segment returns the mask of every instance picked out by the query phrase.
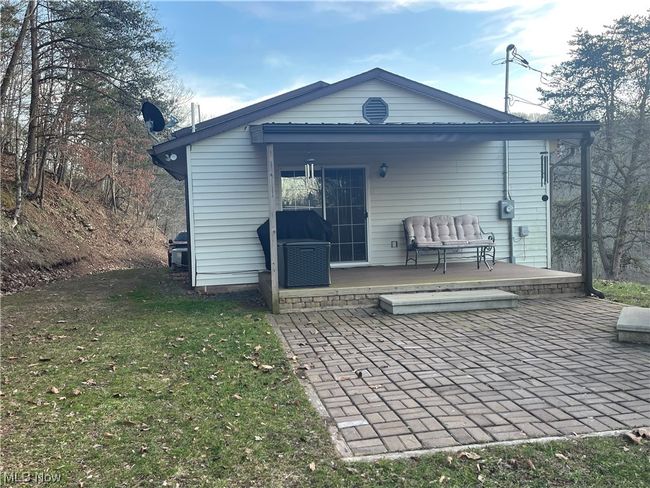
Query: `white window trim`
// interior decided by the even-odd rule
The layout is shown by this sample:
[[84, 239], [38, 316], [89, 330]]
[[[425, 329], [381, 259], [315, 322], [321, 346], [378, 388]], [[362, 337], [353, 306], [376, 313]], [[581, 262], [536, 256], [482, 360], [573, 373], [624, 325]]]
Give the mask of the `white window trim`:
[[[372, 214], [371, 210], [370, 191], [370, 180], [369, 176], [370, 164], [317, 164], [319, 170], [323, 170], [329, 168], [333, 168], [338, 169], [342, 168], [357, 169], [364, 169], [365, 185], [365, 194], [366, 209], [368, 216], [366, 219], [366, 248], [367, 261], [338, 262], [329, 264], [331, 268], [342, 268], [365, 267], [370, 266], [372, 261], [370, 240], [371, 232], [371, 218]], [[282, 204], [281, 171], [300, 171], [305, 169], [295, 165], [284, 166], [281, 162], [277, 167], [276, 183], [277, 195], [279, 200], [277, 209], [282, 210]]]

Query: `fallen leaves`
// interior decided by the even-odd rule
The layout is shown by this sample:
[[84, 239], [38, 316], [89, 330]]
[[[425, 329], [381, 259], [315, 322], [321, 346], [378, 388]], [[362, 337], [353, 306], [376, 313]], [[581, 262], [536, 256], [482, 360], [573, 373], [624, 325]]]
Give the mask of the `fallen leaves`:
[[561, 453], [555, 453], [555, 457], [564, 461], [569, 461], [569, 458], [563, 454]]
[[339, 382], [352, 380], [356, 378], [356, 376], [345, 375], [334, 378], [338, 382]]
[[315, 462], [311, 462], [309, 465], [309, 468], [312, 472], [316, 470], [316, 467]]
[[634, 443], [634, 444], [641, 445], [644, 440], [650, 439], [650, 429], [646, 428], [639, 428], [625, 433], [624, 436], [626, 439]]
[[216, 371], [207, 377], [211, 380], [215, 380], [217, 379], [219, 374], [223, 373], [223, 370], [218, 370]]
[[478, 453], [466, 451], [463, 451], [458, 454], [458, 458], [460, 459], [464, 458], [472, 460], [477, 460], [481, 459], [481, 457]]
[[48, 390], [49, 393], [54, 394], [59, 394], [59, 389], [56, 387], [55, 386], [51, 386]]

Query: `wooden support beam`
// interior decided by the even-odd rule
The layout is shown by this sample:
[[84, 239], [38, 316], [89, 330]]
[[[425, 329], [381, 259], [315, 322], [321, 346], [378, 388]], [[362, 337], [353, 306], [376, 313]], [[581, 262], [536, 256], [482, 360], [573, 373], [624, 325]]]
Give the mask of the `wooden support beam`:
[[270, 241], [271, 287], [271, 309], [274, 314], [279, 313], [279, 283], [278, 268], [277, 235], [276, 208], [277, 204], [274, 153], [274, 148], [273, 144], [267, 144], [266, 148], [267, 160], [268, 191], [269, 201], [269, 219]]

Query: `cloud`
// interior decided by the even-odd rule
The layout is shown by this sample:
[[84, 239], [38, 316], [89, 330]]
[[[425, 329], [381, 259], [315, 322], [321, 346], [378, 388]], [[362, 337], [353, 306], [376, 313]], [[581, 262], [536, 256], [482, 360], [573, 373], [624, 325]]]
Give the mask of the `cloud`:
[[349, 61], [352, 63], [359, 64], [374, 65], [378, 65], [385, 62], [397, 60], [406, 60], [407, 56], [401, 50], [397, 49], [393, 49], [386, 52], [372, 54], [358, 58], [352, 59]]
[[[612, 2], [595, 2], [587, 0], [386, 0], [371, 2], [322, 1], [296, 4], [290, 2], [256, 3], [252, 2], [236, 3], [236, 8], [244, 9], [256, 16], [282, 23], [316, 15], [333, 15], [352, 22], [363, 22], [377, 15], [396, 15], [403, 11], [416, 12], [432, 9], [441, 9], [468, 14], [466, 22], [475, 22], [475, 38], [468, 37], [466, 44], [453, 47], [459, 52], [470, 47], [500, 58], [504, 56], [506, 46], [512, 42], [516, 45], [519, 53], [530, 61], [531, 65], [544, 71], [550, 71], [553, 65], [567, 59], [570, 47], [569, 42], [579, 27], [594, 33], [602, 32], [603, 26], [624, 15], [645, 13], [647, 7], [637, 0], [616, 0]], [[188, 85], [195, 93], [195, 101], [202, 105], [203, 113], [213, 116], [225, 113], [319, 79], [336, 81], [359, 72], [360, 64], [365, 68], [387, 64], [399, 73], [498, 109], [503, 109], [503, 66], [496, 66], [491, 69], [476, 68], [479, 73], [487, 72], [485, 76], [478, 76], [474, 73], [452, 71], [443, 66], [432, 66], [430, 56], [424, 62], [417, 53], [418, 46], [410, 46], [407, 56], [397, 47], [381, 52], [370, 51], [367, 55], [344, 59], [337, 66], [307, 65], [301, 67], [302, 79], [276, 92], [262, 96], [244, 85], [211, 79]], [[511, 93], [532, 102], [538, 102], [537, 88], [540, 84], [539, 74], [514, 65], [511, 70]], [[286, 54], [272, 51], [262, 58], [262, 63], [272, 69], [296, 66]], [[519, 101], [510, 107], [515, 112], [541, 112], [543, 108]]]
[[326, 1], [316, 1], [311, 4], [312, 12], [318, 15], [323, 14], [337, 14], [340, 16], [352, 21], [362, 21], [375, 14], [379, 11], [377, 3], [361, 2]]
[[290, 84], [274, 92], [262, 95], [255, 96], [245, 95], [229, 95], [217, 96], [209, 94], [215, 90], [208, 90], [200, 92], [196, 92], [192, 99], [193, 103], [198, 103], [201, 107], [202, 120], [206, 120], [210, 118], [216, 117], [284, 93], [304, 86], [310, 82], [300, 78], [295, 80]]
[[[487, 19], [482, 25], [476, 38], [457, 48], [461, 50], [468, 47], [488, 49], [497, 58], [504, 58], [506, 46], [511, 43], [516, 45], [518, 53], [525, 57], [533, 67], [548, 72], [553, 66], [567, 59], [570, 51], [569, 43], [578, 28], [595, 33], [602, 32], [605, 25], [611, 24], [613, 20], [625, 15], [645, 13], [647, 7], [637, 0], [617, 0], [613, 2], [595, 2], [587, 0], [498, 0], [437, 0], [435, 4], [444, 9], [462, 12], [471, 12], [487, 14]], [[514, 112], [538, 113], [546, 110], [534, 103], [540, 103], [537, 88], [541, 83], [539, 74], [516, 65], [511, 69], [510, 92], [518, 97], [509, 109]], [[471, 84], [465, 84], [470, 90], [461, 95], [499, 109], [503, 107], [503, 90], [486, 90], [486, 85], [476, 80]], [[504, 75], [502, 70], [496, 80], [494, 87], [503, 86]], [[532, 103], [524, 103], [523, 98]]]
[[603, 26], [624, 15], [645, 12], [646, 8], [637, 0], [618, 0], [610, 2], [594, 2], [590, 0], [527, 0], [523, 2], [519, 0], [436, 0], [437, 5], [445, 9], [466, 12], [478, 12], [492, 14], [484, 25], [481, 34], [471, 41], [470, 45], [488, 44], [494, 54], [502, 54], [508, 44], [514, 43], [520, 53], [543, 69], [550, 69], [552, 65], [565, 59], [569, 51], [569, 42], [578, 28], [585, 29], [595, 33], [603, 30]]
[[193, 102], [199, 105], [201, 109], [201, 119], [205, 120], [234, 111], [249, 104], [244, 98], [233, 96], [219, 96], [198, 94], [193, 97]]
[[281, 53], [268, 53], [263, 59], [263, 63], [268, 66], [274, 68], [280, 68], [293, 66], [294, 63], [285, 55]]

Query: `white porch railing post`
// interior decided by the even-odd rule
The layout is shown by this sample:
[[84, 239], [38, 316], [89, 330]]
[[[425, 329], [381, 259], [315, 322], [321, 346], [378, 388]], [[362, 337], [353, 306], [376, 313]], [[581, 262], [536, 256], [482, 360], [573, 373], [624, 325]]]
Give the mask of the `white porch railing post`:
[[270, 254], [271, 274], [271, 309], [274, 314], [279, 313], [279, 288], [278, 265], [277, 240], [277, 233], [276, 210], [277, 202], [275, 189], [276, 185], [274, 157], [274, 148], [273, 144], [267, 144], [266, 148], [267, 162], [268, 185], [269, 207]]

